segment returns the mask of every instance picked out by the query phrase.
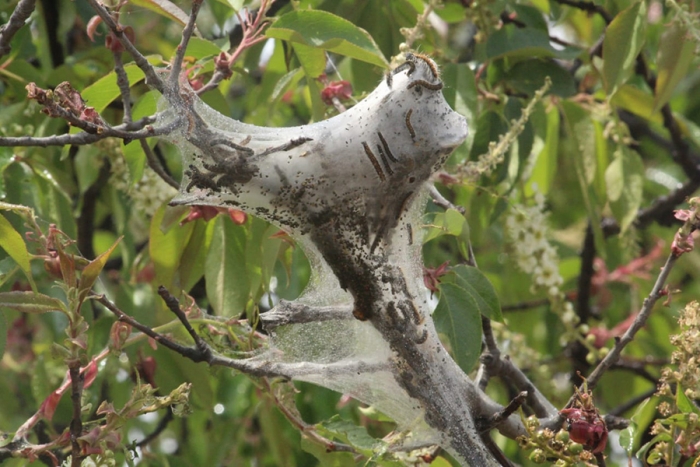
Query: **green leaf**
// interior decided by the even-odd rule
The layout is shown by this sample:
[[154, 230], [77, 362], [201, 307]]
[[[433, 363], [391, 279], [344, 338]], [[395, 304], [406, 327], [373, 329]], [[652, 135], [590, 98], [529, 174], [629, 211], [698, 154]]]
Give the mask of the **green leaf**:
[[224, 316], [238, 316], [245, 310], [250, 294], [250, 287], [246, 267], [246, 231], [244, 227], [235, 225], [232, 221], [224, 216], [217, 216], [216, 224], [206, 262], [205, 273], [207, 296], [217, 315]]
[[[80, 93], [88, 106], [94, 107], [99, 114], [112, 102], [120, 96], [120, 90], [117, 84], [117, 80], [116, 73], [113, 71], [86, 88]], [[139, 82], [144, 79], [144, 73], [134, 64], [128, 64], [123, 67], [131, 86]]]
[[486, 54], [489, 59], [494, 59], [502, 57], [521, 57], [525, 58], [542, 57], [555, 57], [565, 59], [571, 59], [575, 58], [583, 52], [581, 50], [571, 47], [567, 47], [562, 50], [558, 50], [551, 46], [549, 36], [547, 32], [542, 30], [528, 27], [522, 28], [515, 27], [514, 25], [506, 25], [489, 36], [486, 45]]
[[6, 307], [21, 312], [33, 314], [39, 314], [54, 311], [59, 311], [66, 312], [65, 304], [60, 300], [40, 293], [36, 293], [28, 291], [15, 291], [11, 292], [4, 292], [0, 293], [0, 307]]
[[608, 200], [612, 211], [620, 226], [622, 232], [626, 231], [636, 218], [637, 212], [642, 202], [645, 168], [640, 156], [625, 145], [620, 145], [615, 152], [615, 158], [605, 171], [605, 176]]
[[505, 78], [512, 87], [517, 91], [531, 96], [536, 91], [542, 87], [546, 77], [550, 77], [552, 81], [552, 85], [548, 93], [564, 97], [570, 97], [576, 93], [576, 87], [572, 75], [567, 71], [550, 59], [545, 59], [539, 60], [535, 59], [518, 62], [506, 73]]
[[[539, 191], [546, 196], [549, 193], [555, 178], [557, 167], [560, 131], [560, 117], [558, 108], [551, 108], [546, 115], [546, 138], [543, 146], [537, 157], [530, 179], [531, 182], [536, 183]], [[526, 187], [526, 191], [531, 186], [529, 183]]]
[[626, 84], [621, 86], [611, 100], [611, 103], [624, 109], [634, 114], [651, 122], [661, 125], [663, 122], [662, 116], [658, 113], [654, 113], [654, 98], [649, 92], [630, 85]]
[[306, 452], [310, 453], [318, 460], [320, 465], [331, 467], [355, 467], [356, 465], [353, 454], [348, 452], [329, 452], [327, 447], [319, 443], [310, 441], [307, 437], [302, 436], [301, 441], [301, 448]]
[[0, 360], [2, 360], [6, 346], [8, 332], [7, 321], [4, 312], [0, 308]]
[[4, 215], [0, 215], [0, 245], [7, 253], [19, 266], [25, 274], [34, 288], [34, 282], [31, 274], [30, 257], [24, 241], [22, 237], [14, 228], [10, 222], [6, 219]]
[[[126, 144], [121, 140], [122, 153], [125, 161], [128, 166], [131, 186], [141, 180], [144, 171], [146, 160], [146, 155], [139, 141], [132, 141]], [[158, 99], [160, 95], [157, 91], [148, 91], [139, 98], [134, 105], [132, 111], [132, 116], [135, 121], [146, 116], [152, 115], [156, 112]], [[147, 139], [151, 148], [157, 143], [154, 138]]]
[[700, 409], [688, 398], [680, 384], [677, 384], [676, 393], [676, 404], [679, 410], [685, 414], [694, 413], [700, 415]]
[[156, 275], [155, 280], [157, 284], [162, 285], [169, 289], [172, 289], [180, 263], [183, 252], [192, 232], [193, 224], [189, 223], [183, 226], [174, 226], [164, 233], [161, 229], [161, 223], [166, 216], [166, 212], [170, 212], [169, 208], [162, 206], [156, 213], [151, 222], [150, 232], [149, 251], [150, 255], [155, 267]]
[[440, 287], [441, 293], [440, 300], [433, 314], [433, 318], [438, 331], [447, 336], [455, 361], [465, 373], [469, 373], [477, 361], [480, 353], [482, 329], [481, 320], [477, 305], [472, 297], [462, 288], [451, 283], [442, 283]]
[[222, 51], [221, 47], [210, 41], [199, 37], [191, 37], [186, 50], [185, 57], [193, 57], [199, 60], [200, 59], [220, 54]]
[[284, 40], [320, 49], [377, 65], [383, 68], [388, 68], [388, 63], [371, 36], [367, 32], [348, 21], [331, 13], [317, 10], [297, 10], [280, 16], [266, 32], [267, 37]]
[[176, 22], [183, 26], [187, 25], [188, 19], [188, 15], [175, 4], [169, 0], [131, 0], [131, 3], [137, 6], [145, 8]]
[[562, 104], [565, 117], [567, 132], [572, 141], [572, 157], [583, 198], [594, 233], [595, 241], [598, 251], [602, 253], [604, 249], [604, 239], [600, 224], [600, 214], [601, 206], [596, 193], [592, 185], [597, 171], [596, 148], [594, 144], [596, 133], [595, 127], [589, 113], [575, 103], [565, 100]]
[[467, 64], [448, 64], [443, 67], [441, 76], [444, 84], [443, 93], [445, 99], [452, 108], [466, 119], [468, 127], [470, 130], [464, 143], [460, 146], [450, 158], [448, 164], [457, 164], [463, 162], [467, 157], [471, 148], [474, 138], [474, 133], [471, 129], [476, 127], [476, 120], [478, 113], [478, 96], [474, 73]]
[[87, 266], [83, 270], [81, 274], [78, 291], [79, 295], [79, 302], [82, 303], [90, 292], [99, 275], [104, 267], [110, 255], [117, 246], [123, 237], [119, 237], [112, 246], [93, 260], [89, 262]]
[[646, 18], [646, 5], [644, 1], [639, 1], [617, 15], [607, 28], [603, 44], [603, 77], [608, 96], [613, 96], [620, 86], [627, 80], [635, 65], [636, 59], [644, 45], [647, 19]]
[[654, 111], [657, 111], [668, 102], [677, 85], [686, 74], [692, 62], [694, 55], [694, 43], [686, 37], [688, 33], [681, 23], [673, 21], [664, 32], [661, 38], [657, 55], [657, 77], [655, 89]]
[[381, 442], [369, 435], [365, 427], [359, 426], [352, 422], [341, 419], [339, 415], [336, 415], [331, 418], [314, 426], [322, 436], [338, 439], [352, 446], [367, 457], [371, 457], [375, 451], [381, 446]]
[[465, 265], [461, 265], [456, 267], [452, 270], [456, 275], [455, 285], [461, 287], [471, 295], [474, 301], [478, 306], [478, 310], [481, 314], [494, 321], [503, 322], [503, 318], [498, 297], [494, 288], [488, 279], [479, 269]]

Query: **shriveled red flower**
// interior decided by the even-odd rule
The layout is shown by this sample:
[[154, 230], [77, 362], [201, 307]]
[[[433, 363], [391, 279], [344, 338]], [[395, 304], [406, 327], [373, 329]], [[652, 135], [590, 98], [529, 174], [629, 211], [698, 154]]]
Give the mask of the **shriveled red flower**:
[[608, 434], [608, 430], [606, 425], [598, 410], [594, 405], [592, 395], [586, 388], [582, 393], [576, 387], [576, 396], [575, 401], [572, 407], [563, 409], [559, 413], [565, 417], [564, 427], [569, 433], [571, 440], [581, 444], [587, 450], [595, 454], [603, 452], [607, 444]]

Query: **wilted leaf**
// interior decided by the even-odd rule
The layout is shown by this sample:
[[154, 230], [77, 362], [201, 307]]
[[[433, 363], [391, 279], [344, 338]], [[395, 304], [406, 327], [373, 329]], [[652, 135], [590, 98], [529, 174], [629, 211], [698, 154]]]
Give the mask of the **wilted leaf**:
[[317, 10], [297, 10], [280, 16], [266, 32], [267, 37], [280, 39], [335, 53], [377, 65], [383, 68], [388, 68], [388, 63], [371, 36], [367, 32], [348, 21], [331, 13]]
[[639, 1], [617, 15], [607, 28], [603, 44], [603, 76], [608, 96], [614, 95], [620, 85], [626, 81], [635, 65], [636, 59], [640, 52], [645, 40], [645, 36], [647, 20], [646, 15], [646, 5], [644, 1]]

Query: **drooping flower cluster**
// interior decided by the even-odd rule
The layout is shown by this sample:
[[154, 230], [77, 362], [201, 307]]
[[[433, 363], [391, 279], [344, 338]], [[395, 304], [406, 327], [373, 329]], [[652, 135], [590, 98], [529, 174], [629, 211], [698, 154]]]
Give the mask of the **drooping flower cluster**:
[[542, 193], [536, 192], [531, 205], [520, 204], [513, 207], [506, 218], [505, 224], [508, 237], [512, 247], [512, 257], [520, 269], [532, 277], [532, 285], [531, 289], [533, 293], [544, 289], [550, 298], [558, 298], [561, 294], [560, 288], [564, 280], [559, 273], [559, 259], [556, 250], [549, 242], [549, 231], [545, 209], [545, 198]]
[[159, 176], [153, 170], [145, 170], [141, 179], [131, 186], [130, 174], [129, 169], [125, 163], [120, 151], [117, 148], [116, 154], [109, 159], [112, 165], [110, 182], [114, 187], [128, 195], [133, 202], [133, 206], [132, 213], [142, 213], [148, 218], [152, 217], [158, 208], [166, 202], [173, 198], [177, 192], [174, 188], [169, 185]]

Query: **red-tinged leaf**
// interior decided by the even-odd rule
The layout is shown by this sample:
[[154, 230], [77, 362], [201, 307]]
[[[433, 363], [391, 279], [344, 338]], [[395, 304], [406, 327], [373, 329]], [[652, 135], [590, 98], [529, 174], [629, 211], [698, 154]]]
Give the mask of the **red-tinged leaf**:
[[82, 271], [79, 287], [79, 299], [81, 303], [83, 302], [89, 293], [107, 261], [110, 255], [119, 243], [123, 237], [120, 237], [109, 249], [90, 262]]
[[67, 312], [65, 305], [61, 300], [42, 294], [25, 291], [14, 291], [10, 292], [4, 292], [0, 293], [0, 307], [6, 307], [18, 311], [26, 313], [39, 314], [54, 311]]
[[100, 34], [96, 32], [97, 28], [102, 22], [102, 18], [96, 15], [89, 20], [86, 30], [88, 36], [90, 40], [94, 42], [95, 36]]
[[86, 366], [83, 372], [84, 380], [83, 384], [83, 388], [89, 388], [93, 383], [97, 375], [98, 371], [97, 363], [95, 359], [92, 359], [90, 363]]
[[57, 391], [53, 391], [42, 403], [40, 407], [39, 411], [46, 420], [50, 421], [54, 414], [58, 404], [62, 396], [62, 392]]

